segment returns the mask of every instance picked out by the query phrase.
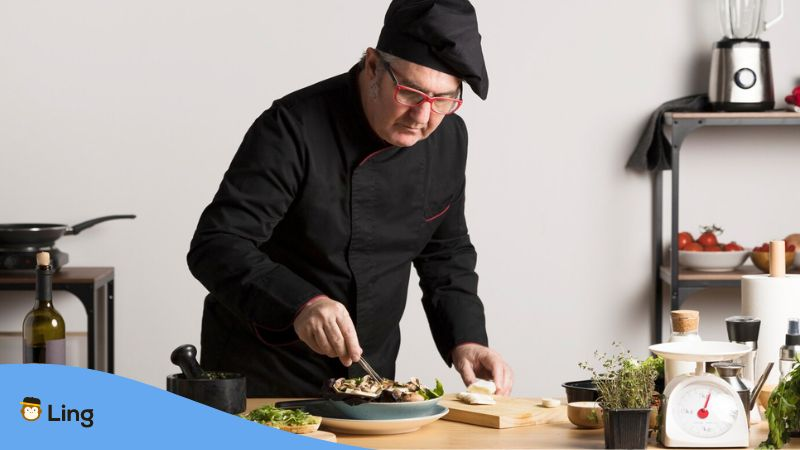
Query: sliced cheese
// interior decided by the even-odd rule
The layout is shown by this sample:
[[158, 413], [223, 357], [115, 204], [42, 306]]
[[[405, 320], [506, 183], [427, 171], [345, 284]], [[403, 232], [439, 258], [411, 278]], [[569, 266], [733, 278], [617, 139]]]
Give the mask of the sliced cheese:
[[457, 394], [457, 398], [463, 402], [468, 404], [475, 405], [492, 405], [497, 403], [490, 395], [473, 393], [469, 392], [462, 392]]
[[541, 404], [541, 406], [549, 408], [553, 408], [557, 407], [561, 405], [561, 401], [557, 399], [549, 398], [543, 398]]
[[480, 394], [493, 395], [496, 393], [496, 386], [493, 381], [489, 380], [478, 379], [478, 380], [470, 385], [467, 389], [468, 393], [469, 392]]

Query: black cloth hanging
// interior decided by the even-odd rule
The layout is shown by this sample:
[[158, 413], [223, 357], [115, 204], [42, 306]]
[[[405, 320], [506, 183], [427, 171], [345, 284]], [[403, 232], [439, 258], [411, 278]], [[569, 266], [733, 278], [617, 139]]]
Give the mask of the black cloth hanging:
[[672, 100], [660, 105], [652, 114], [637, 144], [626, 165], [627, 168], [640, 171], [651, 170], [671, 170], [671, 144], [663, 132], [663, 117], [665, 112], [702, 112], [711, 110], [707, 94], [697, 94]]

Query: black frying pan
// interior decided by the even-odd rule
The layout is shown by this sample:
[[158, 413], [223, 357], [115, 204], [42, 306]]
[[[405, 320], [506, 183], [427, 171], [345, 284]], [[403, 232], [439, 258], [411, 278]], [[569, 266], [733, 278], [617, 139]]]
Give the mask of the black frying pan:
[[6, 224], [0, 224], [0, 247], [44, 247], [53, 246], [56, 240], [65, 235], [76, 235], [85, 229], [106, 221], [120, 219], [134, 219], [136, 215], [111, 215], [88, 220], [72, 226], [61, 224], [28, 223]]

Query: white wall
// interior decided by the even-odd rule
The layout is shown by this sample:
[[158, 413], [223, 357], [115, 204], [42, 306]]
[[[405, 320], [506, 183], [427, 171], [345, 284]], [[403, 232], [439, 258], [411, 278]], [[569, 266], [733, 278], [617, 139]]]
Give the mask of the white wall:
[[[272, 100], [301, 87], [347, 70], [366, 47], [375, 44], [388, 1], [105, 2], [0, 1], [0, 222], [49, 221], [71, 223], [110, 213], [137, 213], [137, 220], [106, 223], [58, 242], [74, 266], [109, 265], [117, 269], [117, 373], [159, 386], [176, 369], [168, 360], [170, 351], [181, 343], [198, 343], [204, 290], [189, 274], [184, 257], [200, 211], [210, 200], [247, 127]], [[623, 167], [651, 111], [665, 100], [705, 91], [711, 43], [720, 37], [713, 0], [619, 0], [503, 1], [475, 0], [491, 82], [488, 102], [468, 93], [462, 112], [471, 134], [467, 214], [479, 256], [480, 292], [486, 306], [490, 341], [509, 361], [516, 371], [516, 395], [562, 395], [561, 382], [587, 377], [576, 365], [617, 339], [642, 356], [649, 343], [653, 309], [650, 242], [650, 181], [646, 175], [626, 171]], [[749, 246], [800, 230], [797, 202], [800, 129], [702, 130], [689, 138], [683, 151], [681, 228], [692, 231], [712, 221], [727, 228], [724, 236]], [[397, 377], [441, 378], [451, 391], [460, 388], [458, 374], [446, 368], [435, 352], [412, 277]], [[777, 97], [781, 99], [800, 79], [800, 8], [787, 1], [787, 17], [765, 36], [772, 42]], [[695, 296], [684, 306], [701, 310], [701, 334], [707, 338], [725, 338], [722, 318], [738, 312], [738, 290], [717, 290]], [[30, 294], [1, 295], [0, 331], [16, 331], [30, 303]], [[80, 304], [69, 295], [56, 298], [71, 331], [86, 329]]]

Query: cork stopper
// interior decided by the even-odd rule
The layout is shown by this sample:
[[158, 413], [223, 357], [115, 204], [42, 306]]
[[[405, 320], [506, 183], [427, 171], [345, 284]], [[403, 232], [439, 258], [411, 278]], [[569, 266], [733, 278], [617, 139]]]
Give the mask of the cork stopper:
[[699, 311], [693, 310], [675, 310], [671, 312], [672, 328], [673, 332], [682, 333], [693, 332], [697, 332], [699, 324]]
[[49, 266], [50, 264], [50, 254], [47, 252], [37, 252], [36, 257], [37, 265], [42, 266]]
[[770, 241], [770, 252], [769, 250], [770, 260], [769, 264], [770, 272], [770, 277], [784, 277], [786, 273], [785, 244], [785, 242], [781, 240]]

